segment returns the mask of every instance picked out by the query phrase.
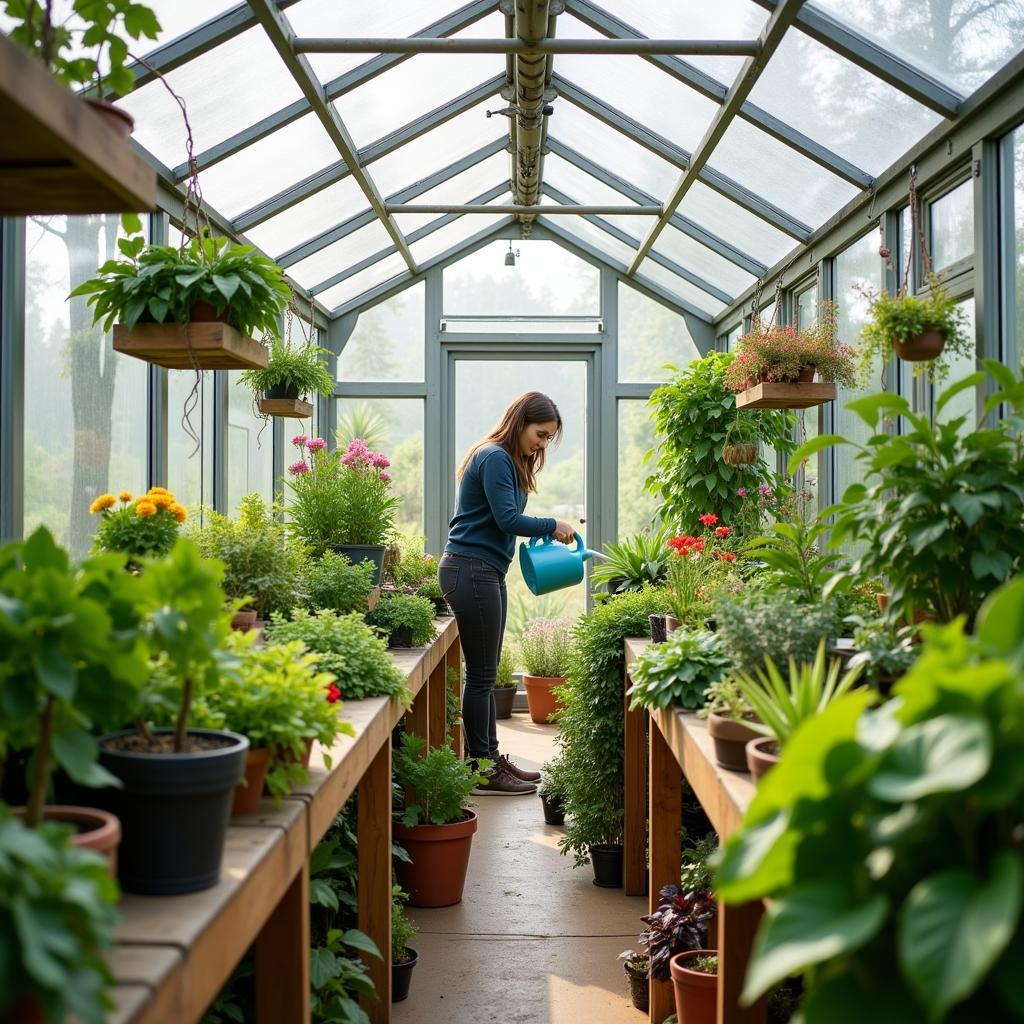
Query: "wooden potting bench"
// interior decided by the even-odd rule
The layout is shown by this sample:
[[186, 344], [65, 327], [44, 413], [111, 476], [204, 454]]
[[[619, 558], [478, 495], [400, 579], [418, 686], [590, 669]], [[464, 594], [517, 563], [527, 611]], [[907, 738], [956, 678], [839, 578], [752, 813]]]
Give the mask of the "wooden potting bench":
[[[309, 856], [349, 797], [358, 790], [359, 927], [374, 939], [385, 959], [366, 958], [379, 998], [361, 1001], [373, 1024], [390, 1021], [391, 865], [391, 733], [405, 711], [397, 700], [376, 698], [343, 703], [341, 716], [355, 725], [355, 737], [341, 736], [329, 752], [333, 767], [325, 769], [322, 749], [313, 748], [309, 783], [275, 806], [265, 799], [258, 813], [233, 819], [229, 827], [220, 883], [207, 891], [176, 897], [123, 896], [117, 946], [109, 958], [117, 981], [110, 1024], [192, 1024], [199, 1021], [250, 945], [255, 943], [257, 1012], [259, 1024], [306, 1024], [310, 1015]], [[458, 670], [461, 652], [455, 620], [437, 620], [438, 638], [427, 648], [392, 652], [415, 698], [406, 720], [406, 730], [426, 737], [431, 748], [445, 741], [446, 669]]]

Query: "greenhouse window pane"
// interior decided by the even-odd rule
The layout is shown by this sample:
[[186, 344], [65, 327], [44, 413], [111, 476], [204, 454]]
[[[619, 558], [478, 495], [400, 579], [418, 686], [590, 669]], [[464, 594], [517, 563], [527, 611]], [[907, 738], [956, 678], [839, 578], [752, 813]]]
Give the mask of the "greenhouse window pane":
[[911, 99], [903, 93], [799, 31], [789, 31], [755, 85], [749, 100], [872, 174], [876, 176], [940, 121], [940, 115]]
[[860, 192], [855, 186], [837, 177], [760, 130], [741, 120], [734, 120], [711, 156], [710, 165], [757, 195], [815, 229]]
[[[509, 154], [497, 153], [408, 201], [414, 204], [463, 204], [484, 193], [491, 187], [503, 182], [507, 184], [509, 175]], [[439, 214], [396, 214], [395, 219], [400, 229], [407, 234], [435, 219]]]
[[1004, 185], [1002, 204], [1010, 207], [1002, 223], [1013, 223], [1013, 230], [1006, 232], [1002, 249], [1004, 286], [1008, 306], [1003, 340], [1004, 360], [1008, 365], [1018, 365], [1019, 353], [1024, 353], [1024, 129], [1019, 127], [1004, 139], [1002, 144], [1008, 152], [1004, 153], [1003, 167], [1012, 168]]
[[[654, 250], [664, 255], [697, 274], [710, 283], [735, 296], [739, 295], [756, 280], [754, 276], [672, 226], [666, 226], [655, 241]], [[621, 222], [627, 218], [616, 218]], [[646, 228], [647, 221], [642, 224]]]
[[795, 314], [794, 318], [797, 328], [802, 330], [813, 325], [817, 319], [817, 284], [815, 283], [797, 293], [794, 300]]
[[365, 292], [393, 278], [398, 278], [409, 269], [400, 253], [394, 253], [378, 261], [369, 267], [316, 296], [316, 297], [328, 310], [337, 308]]
[[288, 269], [289, 275], [303, 287], [309, 288], [319, 284], [335, 274], [339, 273], [370, 255], [393, 244], [392, 238], [379, 220], [375, 220], [367, 225], [324, 247]]
[[546, 156], [544, 162], [544, 182], [558, 189], [571, 197], [574, 202], [585, 204], [633, 205], [633, 201], [617, 190], [599, 180], [567, 160], [553, 153]]
[[[198, 378], [194, 371], [168, 370], [168, 487], [182, 504], [193, 507], [203, 504], [213, 506], [213, 456], [214, 434], [213, 412], [214, 398], [214, 371], [203, 371]], [[188, 428], [202, 440], [197, 451], [194, 437], [190, 437], [184, 421], [187, 403], [191, 408], [188, 414]]]
[[[939, 422], [950, 422], [960, 416], [965, 416], [965, 421], [960, 430], [961, 437], [974, 433], [977, 426], [977, 391], [972, 387], [955, 396], [935, 417]], [[936, 396], [947, 387], [963, 379], [979, 369], [976, 351], [972, 348], [969, 353], [949, 355], [949, 373], [942, 385], [932, 387]], [[972, 340], [976, 340], [975, 300], [972, 296], [957, 304], [962, 314], [966, 332]]]
[[[508, 215], [499, 213], [492, 215], [475, 214], [462, 216], [433, 231], [421, 239], [410, 245], [410, 251], [417, 264], [422, 264], [456, 247], [461, 243], [505, 219]], [[505, 205], [511, 202], [511, 194], [505, 194], [493, 202]]]
[[944, 268], [963, 258], [970, 256], [974, 252], [973, 181], [968, 180], [928, 205], [932, 264], [935, 271]]
[[618, 376], [620, 382], [666, 382], [672, 375], [666, 364], [682, 368], [701, 355], [693, 341], [682, 316], [620, 281], [618, 289], [619, 327], [618, 356]]
[[520, 252], [514, 267], [505, 266], [505, 256], [510, 245], [507, 240], [494, 241], [443, 270], [443, 310], [446, 315], [491, 316], [500, 315], [538, 316], [551, 315], [574, 316], [598, 315], [600, 311], [600, 272], [596, 267], [571, 255], [558, 243], [537, 239], [513, 241], [513, 248]]
[[639, 270], [639, 277], [644, 278], [656, 285], [671, 296], [681, 300], [713, 316], [717, 316], [727, 305], [648, 258], [643, 261]]
[[550, 218], [548, 226], [565, 231], [598, 251], [607, 258], [609, 263], [619, 269], [627, 269], [635, 255], [636, 250], [580, 215], [562, 215]]
[[228, 394], [227, 511], [230, 516], [236, 514], [241, 498], [250, 493], [258, 493], [269, 503], [274, 500], [273, 441], [274, 436], [273, 419], [260, 416], [254, 411], [252, 390], [237, 383], [242, 371], [228, 371]]
[[864, 0], [857, 4], [836, 0], [815, 0], [817, 5], [878, 42], [886, 50], [967, 94], [979, 87], [1024, 47], [1024, 21], [1019, 4], [1013, 0], [962, 0], [958, 3], [944, 2], [915, 3], [908, 0]]
[[317, 117], [311, 113], [281, 128], [230, 157], [201, 171], [201, 182], [204, 198], [223, 215], [232, 218], [292, 186], [297, 182], [340, 159], [338, 151]]
[[743, 332], [743, 324], [741, 322], [728, 332], [725, 343], [725, 351], [730, 352], [736, 348], [740, 337]]
[[384, 381], [389, 382], [420, 381], [424, 380], [424, 326], [425, 284], [421, 282], [398, 293], [394, 296], [360, 313], [356, 325], [339, 358], [337, 374], [340, 381]]
[[[166, 75], [167, 82], [186, 102], [197, 154], [302, 97], [301, 91], [261, 27], [254, 27], [227, 41]], [[185, 161], [185, 131], [181, 110], [160, 81], [154, 81], [133, 92], [118, 102], [136, 118], [134, 139], [169, 167]]]
[[131, 43], [131, 52], [144, 57], [154, 50], [180, 37], [237, 5], [237, 0], [150, 0], [146, 5], [155, 13], [161, 27], [156, 40], [143, 39]]
[[620, 541], [652, 528], [659, 513], [660, 503], [657, 497], [644, 489], [644, 484], [653, 467], [653, 463], [644, 461], [645, 455], [656, 447], [657, 441], [651, 410], [645, 400], [619, 400], [618, 405], [618, 467], [617, 536]]

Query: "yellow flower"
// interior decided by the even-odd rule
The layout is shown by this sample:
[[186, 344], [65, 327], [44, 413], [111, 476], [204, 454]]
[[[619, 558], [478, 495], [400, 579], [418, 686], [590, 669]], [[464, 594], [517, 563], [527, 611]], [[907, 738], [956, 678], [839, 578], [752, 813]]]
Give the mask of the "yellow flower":
[[119, 500], [125, 503], [129, 503], [133, 500], [133, 496], [130, 491], [124, 490], [119, 495]]
[[154, 486], [149, 489], [149, 495], [153, 495], [162, 494], [167, 495], [173, 498], [173, 496], [170, 491], [162, 487]]
[[179, 524], [184, 523], [187, 518], [187, 513], [185, 508], [177, 502], [172, 502], [169, 507], [169, 510], [171, 514]]
[[156, 493], [150, 492], [146, 499], [159, 509], [167, 509], [174, 503], [172, 496], [166, 493]]
[[157, 511], [156, 506], [151, 502], [143, 499], [138, 502], [136, 506], [137, 515], [142, 518], [147, 518], [155, 515]]
[[91, 504], [89, 510], [91, 514], [96, 514], [109, 508], [115, 504], [117, 499], [111, 494], [104, 494], [97, 497]]

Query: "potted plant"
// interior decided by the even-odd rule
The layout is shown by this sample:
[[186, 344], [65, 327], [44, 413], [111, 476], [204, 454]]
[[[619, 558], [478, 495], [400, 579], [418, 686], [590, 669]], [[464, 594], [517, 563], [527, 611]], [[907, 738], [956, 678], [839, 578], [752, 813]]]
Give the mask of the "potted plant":
[[705, 707], [698, 712], [699, 716], [707, 718], [709, 734], [712, 738], [717, 763], [722, 767], [735, 771], [747, 771], [746, 744], [760, 736], [748, 724], [755, 716], [735, 680], [729, 676], [707, 686]]
[[324, 439], [297, 435], [291, 441], [299, 450], [300, 458], [289, 466], [291, 497], [288, 509], [292, 529], [305, 541], [317, 556], [328, 550], [344, 553], [354, 562], [372, 560], [377, 570], [373, 584], [380, 584], [386, 543], [393, 532], [395, 512], [401, 500], [390, 492], [391, 475], [385, 471], [391, 464], [384, 454], [370, 451], [361, 439], [353, 439], [344, 452], [328, 451]]
[[647, 926], [639, 937], [639, 943], [646, 949], [650, 959], [650, 977], [658, 981], [668, 981], [671, 975], [670, 962], [679, 953], [703, 949], [707, 942], [709, 923], [715, 915], [715, 905], [711, 892], [704, 890], [682, 890], [675, 884], [663, 887], [659, 893], [659, 901], [655, 910], [640, 919]]
[[298, 607], [292, 611], [290, 620], [276, 612], [266, 630], [267, 644], [285, 644], [299, 639], [315, 656], [316, 671], [331, 673], [335, 678], [335, 684], [344, 700], [359, 700], [376, 696], [393, 698], [406, 707], [411, 705], [411, 696], [404, 673], [396, 666], [384, 642], [356, 611], [345, 615], [326, 609], [313, 613]]
[[699, 949], [679, 953], [670, 960], [670, 968], [678, 1019], [689, 1024], [714, 1024], [717, 1018], [717, 990], [718, 956], [714, 950]]
[[571, 640], [572, 621], [567, 618], [557, 619], [535, 619], [521, 635], [519, 643], [519, 655], [524, 671], [522, 678], [527, 697], [531, 719], [536, 723], [547, 724], [561, 708], [560, 701], [553, 688], [564, 685], [567, 655]]
[[665, 627], [669, 632], [682, 624], [693, 626], [703, 623], [710, 609], [710, 597], [729, 580], [729, 564], [735, 561], [735, 553], [728, 549], [731, 527], [721, 524], [716, 513], [705, 512], [698, 517], [702, 529], [696, 535], [684, 534], [670, 538], [667, 543], [672, 553], [669, 559], [668, 590], [672, 614]]
[[398, 884], [392, 887], [392, 917], [391, 921], [392, 1003], [404, 1001], [408, 996], [413, 969], [418, 962], [418, 952], [407, 945], [416, 934], [418, 929], [409, 919], [404, 908], [409, 897]]
[[356, 611], [364, 614], [368, 610], [370, 597], [374, 587], [373, 580], [376, 570], [372, 562], [368, 560], [355, 564], [345, 555], [330, 551], [326, 551], [316, 558], [309, 560], [305, 570], [305, 602], [312, 609], [326, 609], [345, 614]]
[[306, 399], [315, 393], [329, 398], [334, 392], [334, 381], [322, 357], [330, 355], [328, 350], [314, 344], [309, 339], [300, 345], [292, 345], [277, 334], [273, 334], [268, 347], [268, 362], [266, 368], [250, 369], [240, 374], [236, 383], [251, 389], [260, 412], [266, 415], [278, 415], [306, 418], [312, 415], [312, 407]]
[[415, 592], [417, 596], [430, 600], [434, 606], [435, 617], [445, 617], [451, 615], [451, 611], [443, 595], [439, 582], [435, 577], [422, 582]]
[[650, 956], [645, 952], [638, 952], [632, 949], [626, 949], [618, 955], [618, 959], [622, 960], [624, 969], [629, 984], [632, 1005], [645, 1014], [649, 1011]]
[[757, 433], [753, 424], [737, 412], [736, 417], [727, 429], [722, 446], [722, 461], [729, 466], [751, 465], [756, 463], [759, 457]]
[[141, 715], [133, 728], [100, 738], [100, 764], [121, 782], [121, 788], [100, 791], [106, 806], [121, 818], [124, 835], [119, 855], [119, 878], [125, 891], [157, 895], [191, 892], [214, 886], [219, 879], [221, 858], [235, 788], [243, 777], [249, 740], [233, 732], [189, 728], [192, 698], [215, 689], [227, 668], [225, 642], [230, 629], [218, 563], [203, 560], [195, 544], [181, 537], [167, 558], [146, 562], [142, 579], [147, 617], [147, 639], [157, 670], [177, 697], [173, 728], [151, 728]]
[[848, 663], [849, 667], [862, 667], [864, 681], [875, 688], [882, 696], [888, 696], [894, 683], [906, 673], [916, 661], [921, 651], [917, 628], [905, 626], [897, 628], [882, 619], [863, 623], [854, 630], [853, 641], [853, 651]]
[[385, 577], [397, 588], [412, 593], [424, 582], [437, 579], [437, 561], [432, 554], [425, 551], [425, 538], [421, 536], [400, 535], [396, 543], [396, 556], [390, 563]]
[[656, 586], [664, 582], [668, 569], [667, 539], [671, 535], [669, 526], [662, 526], [651, 533], [640, 533], [617, 544], [605, 544], [603, 559], [590, 569], [591, 583], [596, 587], [604, 587], [607, 594], [642, 590], [645, 585]]
[[630, 711], [642, 707], [654, 710], [673, 707], [693, 712], [704, 704], [706, 691], [710, 685], [719, 682], [730, 666], [716, 634], [703, 630], [679, 629], [668, 637], [665, 643], [649, 647], [630, 666], [630, 677], [632, 684], [626, 695], [631, 697]]
[[438, 634], [434, 624], [435, 610], [432, 602], [425, 598], [401, 594], [396, 594], [382, 600], [365, 618], [368, 624], [379, 629], [388, 638], [390, 647], [421, 647], [429, 645]]
[[493, 692], [497, 719], [509, 719], [512, 714], [513, 705], [518, 687], [518, 683], [514, 675], [514, 659], [513, 648], [511, 644], [505, 643], [502, 648]]
[[94, 551], [119, 552], [130, 557], [130, 567], [137, 568], [137, 561], [148, 557], [157, 558], [167, 555], [177, 539], [180, 525], [186, 521], [187, 513], [170, 492], [160, 487], [153, 487], [146, 493], [135, 497], [128, 491], [122, 491], [117, 498], [112, 494], [99, 495], [90, 505], [90, 513], [101, 517], [91, 546]]
[[563, 826], [565, 821], [566, 767], [563, 759], [556, 757], [542, 766], [542, 779], [538, 789], [538, 794], [541, 799], [545, 823], [557, 827]]
[[69, 843], [68, 827], [46, 822], [37, 829], [29, 829], [0, 804], [0, 945], [4, 950], [4, 983], [0, 992], [0, 1019], [13, 1024], [31, 1024], [66, 1020], [71, 1013], [86, 1024], [103, 1024], [114, 1005], [106, 992], [115, 982], [103, 954], [114, 945], [118, 890], [102, 856]]
[[394, 838], [408, 851], [412, 863], [397, 862], [395, 869], [399, 883], [409, 895], [409, 905], [421, 907], [449, 906], [461, 901], [472, 843], [478, 822], [477, 815], [469, 809], [469, 795], [476, 786], [484, 786], [493, 761], [479, 758], [475, 767], [463, 760], [446, 744], [425, 752], [426, 740], [412, 734], [406, 734], [403, 744], [393, 755], [394, 774], [402, 794], [393, 829]]

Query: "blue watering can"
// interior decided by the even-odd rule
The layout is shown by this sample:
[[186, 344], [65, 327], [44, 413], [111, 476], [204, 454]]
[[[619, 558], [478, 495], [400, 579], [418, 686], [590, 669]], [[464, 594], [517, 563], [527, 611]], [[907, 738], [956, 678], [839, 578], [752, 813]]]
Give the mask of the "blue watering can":
[[582, 534], [576, 533], [576, 544], [574, 548], [555, 541], [551, 535], [542, 538], [532, 537], [528, 542], [522, 542], [519, 549], [521, 570], [526, 583], [532, 593], [537, 596], [580, 583], [584, 577], [584, 563], [587, 558], [600, 554], [586, 548]]

